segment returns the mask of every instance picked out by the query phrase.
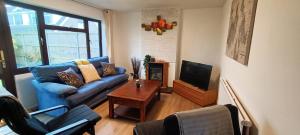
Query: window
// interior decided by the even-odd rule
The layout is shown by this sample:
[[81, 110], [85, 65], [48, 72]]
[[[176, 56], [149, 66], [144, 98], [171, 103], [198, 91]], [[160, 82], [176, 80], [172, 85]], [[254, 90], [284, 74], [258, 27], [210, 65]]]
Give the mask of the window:
[[52, 64], [60, 63], [74, 60], [75, 59], [82, 59], [87, 58], [86, 36], [85, 33], [79, 32], [73, 32], [54, 30], [46, 30], [46, 38], [48, 50], [49, 63]]
[[31, 66], [40, 65], [42, 64], [39, 40], [38, 28], [36, 22], [36, 12], [33, 10], [28, 9], [10, 5], [6, 5], [7, 14], [13, 43], [13, 47], [15, 56], [16, 64], [17, 68], [29, 67]]
[[51, 25], [65, 27], [69, 27], [73, 28], [84, 29], [84, 23], [83, 19], [78, 19], [70, 17], [60, 15], [56, 14], [49, 13], [45, 12], [44, 14], [45, 24], [47, 25]]
[[11, 34], [11, 41], [14, 44], [8, 47], [15, 51], [12, 54], [12, 59], [16, 64], [11, 66], [16, 69], [16, 73], [23, 73], [28, 72], [28, 67], [46, 64], [53, 64], [67, 62], [77, 59], [96, 57], [102, 56], [102, 52], [101, 27], [101, 21], [71, 14], [38, 7], [13, 1], [5, 1], [6, 12]]
[[89, 35], [90, 41], [90, 45], [91, 57], [96, 57], [100, 55], [99, 34], [99, 23], [91, 21], [88, 21]]

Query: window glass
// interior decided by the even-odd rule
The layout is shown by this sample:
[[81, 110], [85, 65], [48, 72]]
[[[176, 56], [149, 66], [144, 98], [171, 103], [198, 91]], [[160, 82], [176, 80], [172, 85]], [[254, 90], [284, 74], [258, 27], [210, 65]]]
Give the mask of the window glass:
[[100, 56], [100, 52], [99, 37], [99, 23], [97, 22], [92, 21], [88, 21], [89, 31], [90, 45], [91, 57], [98, 57]]
[[48, 52], [49, 64], [61, 63], [71, 61], [75, 59], [86, 59], [87, 57], [86, 37], [86, 34], [81, 32], [71, 32], [67, 31], [51, 30], [47, 30], [45, 31], [46, 35], [46, 39]]
[[105, 28], [106, 30], [105, 25], [104, 23], [101, 23], [101, 28], [102, 38], [101, 36], [102, 42], [102, 55], [104, 56], [108, 56], [107, 49], [107, 44], [106, 37], [107, 39], [106, 34], [105, 30], [106, 32]]
[[64, 16], [56, 14], [49, 13], [45, 12], [44, 14], [45, 24], [48, 25], [52, 25], [64, 27], [68, 27], [75, 28], [84, 29], [84, 23], [83, 19], [79, 19], [66, 16]]
[[28, 9], [20, 7], [10, 5], [6, 4], [5, 6], [6, 8], [8, 20], [12, 38], [17, 68], [28, 67], [34, 66], [42, 64], [40, 48], [39, 41], [38, 29], [37, 24], [37, 16], [35, 11], [33, 10]]

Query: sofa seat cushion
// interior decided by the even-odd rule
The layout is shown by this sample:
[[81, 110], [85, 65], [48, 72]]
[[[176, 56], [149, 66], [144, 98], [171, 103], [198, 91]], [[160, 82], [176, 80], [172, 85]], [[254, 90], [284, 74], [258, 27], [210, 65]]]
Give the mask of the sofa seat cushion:
[[116, 85], [124, 81], [128, 80], [128, 77], [130, 77], [126, 74], [115, 74], [117, 75], [113, 75], [104, 77], [103, 76], [101, 80], [105, 82], [107, 84], [108, 88], [111, 88]]
[[97, 80], [99, 81], [94, 81], [86, 84], [78, 89], [76, 94], [70, 96], [66, 98], [66, 99], [71, 107], [72, 107], [76, 106], [82, 103], [86, 100], [87, 100], [92, 97], [95, 96], [105, 90], [107, 90], [106, 89], [108, 85], [107, 83], [101, 80]]

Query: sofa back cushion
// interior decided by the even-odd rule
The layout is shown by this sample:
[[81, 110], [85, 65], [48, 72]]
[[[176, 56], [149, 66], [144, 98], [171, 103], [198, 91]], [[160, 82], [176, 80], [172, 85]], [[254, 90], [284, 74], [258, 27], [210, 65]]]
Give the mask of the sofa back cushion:
[[77, 67], [74, 63], [75, 62], [71, 62], [67, 63], [59, 64], [50, 65], [38, 66], [34, 67], [30, 67], [29, 69], [32, 73], [34, 77], [37, 81], [42, 83], [43, 82], [53, 82], [62, 83], [58, 76], [57, 77], [57, 72], [60, 72], [68, 69], [71, 68], [77, 73], [79, 73], [79, 69]]
[[[45, 65], [41, 66], [31, 67], [28, 69], [30, 70], [37, 81], [42, 83], [43, 82], [53, 82], [62, 83], [58, 76], [57, 77], [57, 72], [60, 72], [66, 70], [71, 67], [75, 72], [80, 74], [80, 77], [82, 77], [80, 71], [75, 63], [76, 62], [68, 62], [66, 63], [50, 65]], [[89, 59], [88, 60], [90, 63], [94, 65], [99, 75], [102, 71], [101, 61], [102, 62], [104, 62], [109, 63], [109, 59], [108, 56], [103, 56], [105, 57], [97, 57]]]
[[96, 69], [99, 68], [103, 67], [101, 66], [101, 62], [109, 63], [109, 59], [108, 56], [103, 56], [105, 57], [97, 57], [89, 59], [87, 60], [92, 64], [93, 64]]

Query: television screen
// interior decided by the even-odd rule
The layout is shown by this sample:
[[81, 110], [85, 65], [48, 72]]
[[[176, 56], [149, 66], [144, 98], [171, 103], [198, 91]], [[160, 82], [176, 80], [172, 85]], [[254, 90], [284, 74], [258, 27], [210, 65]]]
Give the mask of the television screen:
[[208, 90], [209, 83], [212, 69], [212, 67], [213, 66], [204, 64], [192, 62], [184, 60], [183, 59], [182, 64], [180, 76], [180, 80], [181, 80], [188, 83], [193, 85], [201, 89]]

